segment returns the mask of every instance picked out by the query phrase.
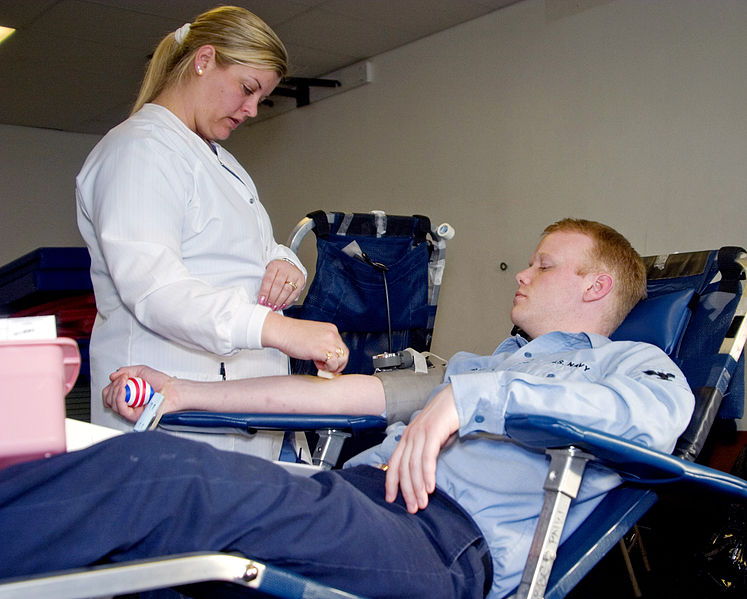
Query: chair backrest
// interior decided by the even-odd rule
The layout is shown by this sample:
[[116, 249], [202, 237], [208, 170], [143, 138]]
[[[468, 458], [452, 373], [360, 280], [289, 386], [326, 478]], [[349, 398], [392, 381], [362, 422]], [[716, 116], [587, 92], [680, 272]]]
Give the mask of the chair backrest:
[[[445, 242], [431, 228], [430, 220], [422, 215], [408, 216], [387, 215], [380, 212], [351, 214], [317, 211], [310, 214], [296, 227], [296, 231], [313, 230], [316, 236], [317, 257], [315, 275], [302, 304], [285, 311], [291, 317], [336, 323], [351, 353], [345, 373], [373, 373], [372, 356], [385, 352], [397, 352], [409, 347], [421, 351], [430, 350], [441, 278], [445, 262]], [[315, 373], [316, 369], [310, 363], [292, 360], [293, 373]], [[293, 235], [288, 244], [295, 250], [299, 243]]]
[[744, 335], [736, 339], [746, 308], [742, 290], [747, 254], [740, 247], [724, 247], [718, 250], [683, 253], [646, 257], [648, 298], [640, 302], [611, 338], [645, 341], [656, 344], [669, 354], [683, 371], [696, 397], [696, 406], [689, 427], [679, 439], [674, 455], [694, 460], [700, 452], [716, 418], [740, 418], [744, 409], [744, 381], [742, 348], [744, 344]]

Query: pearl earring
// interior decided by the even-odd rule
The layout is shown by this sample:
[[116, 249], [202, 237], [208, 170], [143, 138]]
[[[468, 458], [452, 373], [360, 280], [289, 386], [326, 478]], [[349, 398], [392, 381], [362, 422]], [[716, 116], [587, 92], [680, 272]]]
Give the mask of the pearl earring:
[[198, 75], [202, 75], [203, 73], [203, 68], [200, 66], [198, 66], [196, 70]]

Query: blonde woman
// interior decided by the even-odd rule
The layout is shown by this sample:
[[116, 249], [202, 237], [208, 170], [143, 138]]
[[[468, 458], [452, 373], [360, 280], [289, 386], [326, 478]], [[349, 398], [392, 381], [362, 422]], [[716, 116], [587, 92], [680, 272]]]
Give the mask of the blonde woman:
[[[91, 337], [92, 422], [126, 430], [132, 426], [102, 405], [101, 391], [109, 381], [109, 374], [123, 364], [146, 363], [179, 377], [209, 381], [288, 374], [288, 355], [316, 361], [318, 367], [338, 374], [347, 363], [347, 350], [334, 325], [284, 318], [281, 309], [295, 301], [305, 284], [306, 271], [292, 251], [274, 241], [271, 224], [251, 178], [234, 157], [219, 145], [244, 121], [257, 115], [257, 108], [287, 73], [287, 53], [281, 41], [261, 19], [243, 8], [219, 6], [165, 36], [156, 49], [130, 117], [109, 132], [91, 152], [76, 180], [78, 226], [91, 254], [91, 271], [98, 313]], [[250, 450], [268, 456], [277, 450], [278, 440], [264, 441], [272, 446]], [[229, 437], [220, 443], [234, 449], [241, 441]]]

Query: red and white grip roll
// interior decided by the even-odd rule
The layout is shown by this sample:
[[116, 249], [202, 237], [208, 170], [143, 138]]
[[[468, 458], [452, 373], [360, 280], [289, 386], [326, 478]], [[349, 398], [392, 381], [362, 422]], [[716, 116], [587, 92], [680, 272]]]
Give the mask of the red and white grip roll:
[[149, 403], [155, 393], [150, 384], [141, 378], [137, 377], [129, 377], [125, 387], [125, 400], [128, 406], [135, 408], [137, 407], [141, 407]]

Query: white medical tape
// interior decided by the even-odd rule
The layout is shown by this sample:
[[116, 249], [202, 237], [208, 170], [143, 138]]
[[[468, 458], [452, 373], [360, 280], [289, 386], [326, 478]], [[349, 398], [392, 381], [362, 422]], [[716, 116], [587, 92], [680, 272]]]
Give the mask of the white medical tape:
[[411, 348], [407, 348], [403, 350], [411, 354], [413, 358], [413, 370], [417, 373], [428, 373], [428, 367], [426, 357], [423, 353], [417, 351]]

